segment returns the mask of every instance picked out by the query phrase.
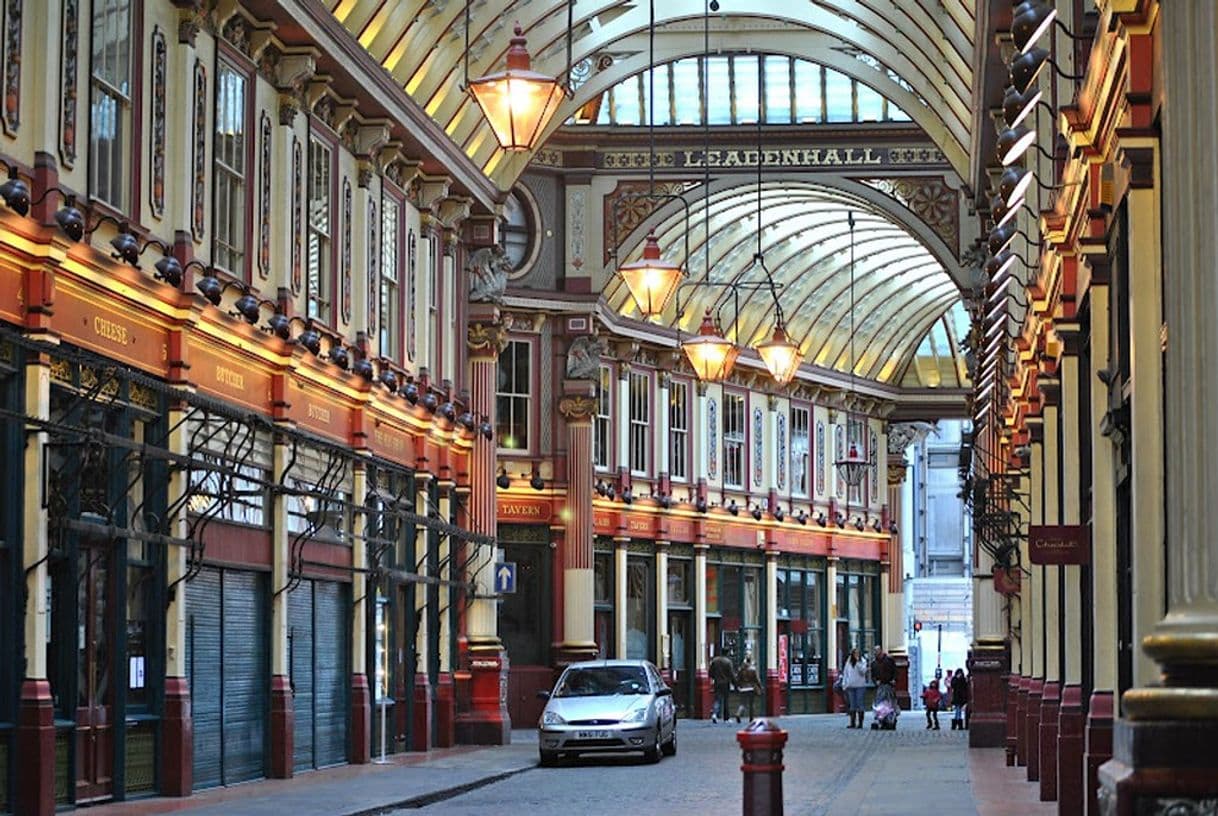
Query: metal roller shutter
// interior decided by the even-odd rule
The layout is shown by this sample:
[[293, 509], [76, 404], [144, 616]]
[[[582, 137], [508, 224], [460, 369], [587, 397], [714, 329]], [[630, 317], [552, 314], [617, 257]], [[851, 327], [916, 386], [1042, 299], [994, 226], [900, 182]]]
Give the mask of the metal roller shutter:
[[314, 585], [315, 634], [314, 647], [316, 657], [314, 683], [315, 695], [314, 712], [317, 767], [347, 762], [348, 684], [349, 626], [348, 589], [345, 585], [317, 580]]
[[294, 733], [294, 766], [296, 770], [306, 770], [314, 767], [314, 720], [313, 716], [314, 682], [313, 673], [314, 650], [313, 645], [314, 637], [313, 626], [314, 610], [312, 581], [304, 581], [289, 593], [289, 627], [291, 662], [291, 680], [293, 691]]
[[266, 726], [269, 687], [267, 607], [264, 577], [256, 573], [205, 568], [187, 584], [187, 668], [192, 700], [194, 788], [199, 789], [261, 778], [264, 774]]
[[221, 703], [222, 699], [221, 576], [219, 570], [204, 568], [186, 586], [186, 665], [190, 688], [193, 736], [193, 783], [195, 790], [222, 785], [222, 730]]
[[251, 572], [225, 571], [223, 578], [224, 675], [223, 694], [224, 784], [261, 778], [264, 774], [264, 765], [267, 712], [266, 703], [269, 690], [268, 633], [263, 576]]

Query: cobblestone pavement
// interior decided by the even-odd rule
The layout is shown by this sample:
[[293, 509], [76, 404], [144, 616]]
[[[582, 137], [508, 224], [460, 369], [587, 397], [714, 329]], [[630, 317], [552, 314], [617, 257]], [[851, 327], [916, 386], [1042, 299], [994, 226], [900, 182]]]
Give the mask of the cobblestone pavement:
[[[934, 814], [938, 816], [976, 815], [977, 811], [969, 781], [966, 732], [952, 732], [946, 719], [940, 732], [924, 730], [925, 720], [917, 713], [905, 713], [896, 732], [845, 729], [845, 716], [805, 716], [780, 718], [778, 722], [790, 734], [785, 753], [784, 798], [786, 816], [815, 816], [819, 814]], [[400, 816], [416, 812], [463, 816], [498, 814], [617, 816], [631, 812], [674, 814], [736, 813], [741, 804], [741, 754], [735, 736], [739, 725], [696, 721], [680, 721], [678, 754], [652, 766], [635, 757], [579, 759], [556, 768], [535, 768], [424, 808], [395, 812]], [[514, 743], [536, 742], [535, 733], [519, 731], [513, 733]]]

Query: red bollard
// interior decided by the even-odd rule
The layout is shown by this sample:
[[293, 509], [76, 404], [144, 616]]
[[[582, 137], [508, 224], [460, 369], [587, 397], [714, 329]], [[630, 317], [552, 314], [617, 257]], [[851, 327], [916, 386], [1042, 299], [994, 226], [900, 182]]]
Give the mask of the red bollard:
[[742, 749], [743, 797], [743, 816], [783, 816], [782, 774], [784, 770], [783, 759], [783, 750], [789, 734], [769, 719], [757, 718], [737, 734], [737, 740]]

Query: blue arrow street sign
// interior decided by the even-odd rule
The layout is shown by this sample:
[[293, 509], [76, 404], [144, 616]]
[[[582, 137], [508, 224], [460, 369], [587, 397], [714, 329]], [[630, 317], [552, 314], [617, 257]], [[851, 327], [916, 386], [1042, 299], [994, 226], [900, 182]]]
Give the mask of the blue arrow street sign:
[[515, 593], [516, 587], [516, 562], [500, 562], [495, 565], [494, 582], [496, 594], [506, 594]]

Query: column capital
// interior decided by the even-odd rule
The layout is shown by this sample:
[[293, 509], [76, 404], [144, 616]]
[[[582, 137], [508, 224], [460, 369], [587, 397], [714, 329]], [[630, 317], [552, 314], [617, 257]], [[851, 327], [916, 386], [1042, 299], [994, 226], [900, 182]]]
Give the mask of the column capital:
[[496, 322], [493, 323], [478, 321], [471, 323], [467, 331], [467, 345], [472, 358], [497, 358], [499, 354], [506, 346], [507, 342], [506, 331], [502, 325]]
[[887, 483], [889, 487], [897, 487], [904, 483], [908, 463], [903, 459], [895, 460], [890, 459], [887, 464]]
[[558, 409], [568, 424], [583, 423], [590, 423], [596, 411], [597, 401], [592, 397], [581, 395], [568, 395], [561, 398], [558, 405]]

